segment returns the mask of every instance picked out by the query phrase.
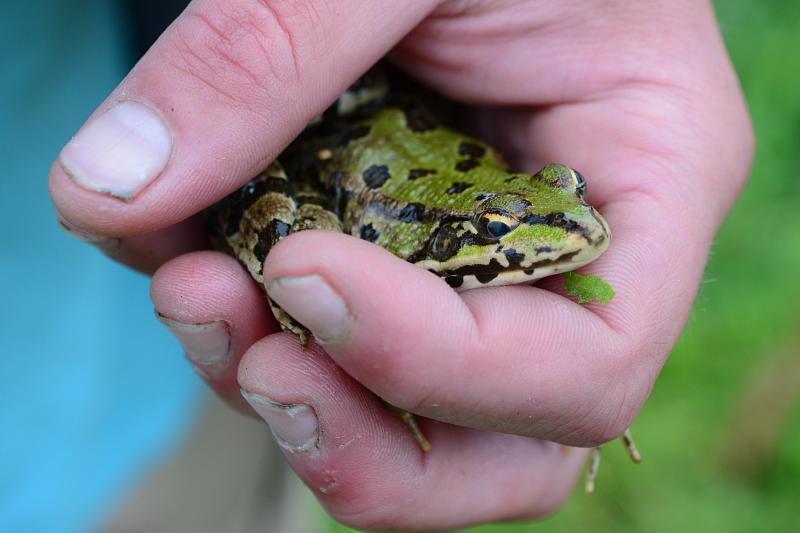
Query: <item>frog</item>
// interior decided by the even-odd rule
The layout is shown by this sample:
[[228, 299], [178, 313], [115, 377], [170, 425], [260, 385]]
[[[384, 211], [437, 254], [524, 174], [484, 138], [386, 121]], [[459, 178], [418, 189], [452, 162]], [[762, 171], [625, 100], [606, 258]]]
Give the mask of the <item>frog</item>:
[[[611, 243], [611, 229], [601, 214], [586, 201], [586, 180], [580, 172], [562, 163], [551, 163], [532, 173], [511, 170], [500, 153], [486, 142], [453, 128], [431, 110], [430, 102], [404, 87], [397, 91], [381, 70], [372, 69], [348, 89], [262, 172], [207, 212], [214, 246], [235, 256], [263, 288], [262, 266], [274, 244], [299, 230], [316, 229], [345, 233], [378, 245], [399, 257], [438, 276], [455, 291], [532, 282], [548, 276], [577, 269], [598, 258]], [[298, 336], [304, 349], [310, 343], [310, 332], [267, 297], [268, 303], [281, 328]], [[431, 448], [412, 413], [393, 408], [405, 422], [423, 452]], [[592, 453], [586, 487], [592, 493], [600, 455], [597, 447]], [[638, 462], [638, 453], [628, 430], [622, 437], [632, 458]]]

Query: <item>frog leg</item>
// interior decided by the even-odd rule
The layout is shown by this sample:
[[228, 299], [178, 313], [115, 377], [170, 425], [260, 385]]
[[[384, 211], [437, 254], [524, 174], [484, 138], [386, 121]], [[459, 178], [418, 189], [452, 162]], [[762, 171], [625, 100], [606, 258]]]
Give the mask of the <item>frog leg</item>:
[[595, 447], [590, 450], [589, 466], [588, 467], [585, 484], [585, 490], [586, 494], [594, 494], [596, 479], [601, 457], [601, 447]]
[[[295, 218], [289, 230], [289, 234], [310, 229], [318, 229], [342, 232], [341, 222], [336, 214], [317, 203], [317, 194], [300, 193], [293, 196], [296, 205]], [[289, 331], [299, 336], [302, 348], [306, 350], [312, 336], [308, 329], [300, 324], [274, 302], [268, 298], [272, 312], [284, 331]]]
[[[298, 217], [303, 208], [294, 196], [293, 187], [280, 163], [276, 161], [246, 184], [243, 188], [211, 208], [208, 213], [212, 230], [211, 240], [215, 248], [229, 252], [243, 264], [256, 282], [264, 289], [264, 281], [262, 271], [263, 265], [271, 249], [278, 241], [301, 228], [297, 227]], [[282, 329], [298, 335], [305, 348], [310, 340], [310, 333], [271, 299], [267, 298], [270, 309]]]
[[406, 425], [414, 439], [422, 451], [426, 452], [431, 449], [431, 445], [421, 430], [413, 413], [393, 406], [385, 402], [384, 402], [389, 409], [391, 411], [399, 417]]
[[[219, 228], [212, 232], [212, 242], [216, 248], [227, 251], [236, 257], [247, 269], [253, 278], [263, 287], [262, 267], [271, 248], [280, 240], [293, 233], [310, 229], [320, 229], [339, 232], [343, 231], [340, 219], [332, 209], [330, 195], [323, 191], [318, 181], [300, 172], [293, 172], [291, 181], [280, 163], [276, 160], [265, 170], [249, 182], [242, 189], [210, 209], [208, 215], [211, 228]], [[282, 330], [293, 333], [299, 337], [303, 350], [307, 349], [312, 335], [308, 330], [275, 302], [267, 297], [267, 301], [272, 313]], [[430, 445], [422, 433], [416, 420], [410, 412], [391, 408], [409, 428], [415, 440], [423, 450], [428, 450]]]
[[[589, 463], [585, 484], [585, 492], [588, 494], [593, 494], [595, 490], [595, 484], [601, 456], [601, 447], [591, 448]], [[629, 427], [623, 433], [620, 439], [623, 443], [630, 458], [634, 463], [639, 464], [642, 460], [634, 441]]]
[[632, 462], [636, 464], [641, 463], [641, 456], [637, 448], [632, 435], [630, 428], [629, 428], [624, 431], [622, 436], [620, 437]]

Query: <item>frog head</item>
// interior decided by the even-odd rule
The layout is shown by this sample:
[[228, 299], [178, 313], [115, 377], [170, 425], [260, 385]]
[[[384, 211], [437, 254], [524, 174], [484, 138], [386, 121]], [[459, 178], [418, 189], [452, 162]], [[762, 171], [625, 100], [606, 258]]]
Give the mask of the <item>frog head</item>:
[[477, 194], [469, 216], [456, 216], [443, 219], [422, 254], [417, 257], [415, 263], [443, 277], [450, 285], [459, 290], [477, 287], [528, 282], [557, 273], [576, 269], [592, 261], [607, 249], [611, 236], [608, 224], [596, 210], [585, 202], [586, 183], [580, 173], [564, 165], [550, 164], [535, 174], [510, 174], [504, 192], [488, 191]]

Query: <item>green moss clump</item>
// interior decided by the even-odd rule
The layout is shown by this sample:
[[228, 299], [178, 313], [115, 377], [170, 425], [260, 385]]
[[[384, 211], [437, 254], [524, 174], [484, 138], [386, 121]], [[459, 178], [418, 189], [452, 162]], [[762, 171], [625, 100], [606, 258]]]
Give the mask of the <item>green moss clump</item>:
[[608, 303], [614, 296], [615, 292], [612, 286], [607, 282], [601, 278], [595, 275], [583, 275], [573, 272], [566, 272], [562, 274], [565, 281], [565, 287], [569, 295], [576, 297], [579, 304], [582, 304], [596, 301], [602, 304]]

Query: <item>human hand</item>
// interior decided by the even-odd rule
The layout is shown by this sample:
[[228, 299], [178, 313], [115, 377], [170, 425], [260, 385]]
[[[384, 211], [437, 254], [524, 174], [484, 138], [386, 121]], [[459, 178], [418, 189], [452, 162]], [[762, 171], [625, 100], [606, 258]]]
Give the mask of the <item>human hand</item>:
[[[239, 406], [241, 384], [283, 440], [291, 464], [335, 517], [354, 526], [377, 528], [451, 528], [484, 521], [539, 516], [555, 509], [568, 494], [582, 456], [530, 437], [589, 447], [619, 435], [640, 409], [688, 314], [715, 231], [747, 175], [752, 149], [751, 126], [708, 3], [519, 2], [293, 3], [231, 1], [192, 3], [99, 111], [127, 98], [147, 104], [168, 125], [151, 127], [169, 146], [133, 159], [113, 148], [103, 163], [125, 179], [113, 192], [126, 202], [96, 192], [106, 172], [92, 172], [78, 146], [67, 147], [50, 175], [55, 205], [68, 225], [115, 238], [113, 254], [121, 261], [148, 272], [181, 253], [204, 246], [203, 230], [193, 215], [255, 174], [357, 75], [399, 41], [391, 57], [407, 71], [449, 96], [479, 106], [473, 122], [518, 168], [533, 169], [550, 160], [575, 166], [588, 178], [589, 198], [610, 223], [615, 239], [607, 253], [587, 269], [609, 280], [618, 294], [609, 305], [580, 307], [559, 294], [558, 282], [456, 293], [435, 277], [371, 245], [346, 236], [304, 231], [275, 246], [263, 270], [271, 296], [322, 339], [325, 351], [300, 352], [296, 339], [278, 335], [258, 289], [232, 259], [210, 251], [183, 255], [165, 265], [153, 279], [153, 298], [158, 311], [171, 319], [195, 361], [213, 361], [204, 370], [211, 385]], [[423, 456], [399, 420], [388, 414], [364, 387], [391, 403], [441, 422], [421, 422], [434, 448]], [[294, 418], [256, 398], [295, 405]], [[329, 311], [318, 317], [302, 303], [309, 298]]]

